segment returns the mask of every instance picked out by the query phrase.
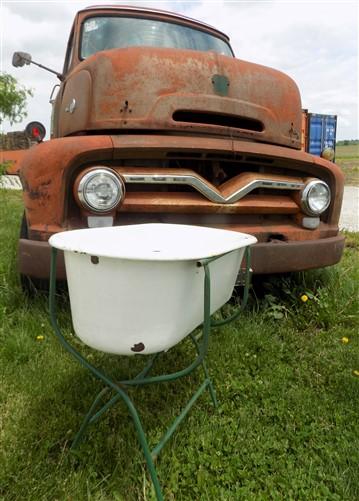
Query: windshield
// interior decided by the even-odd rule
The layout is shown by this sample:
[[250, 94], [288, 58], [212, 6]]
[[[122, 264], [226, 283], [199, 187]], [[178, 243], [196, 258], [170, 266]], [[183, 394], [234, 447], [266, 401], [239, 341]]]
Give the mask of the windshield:
[[233, 56], [230, 47], [226, 42], [219, 38], [206, 32], [178, 24], [149, 19], [111, 16], [112, 17], [92, 17], [85, 20], [82, 33], [81, 52], [81, 57], [85, 58], [99, 51], [116, 48], [144, 46], [186, 49], [201, 51], [213, 51], [217, 53], [229, 56]]

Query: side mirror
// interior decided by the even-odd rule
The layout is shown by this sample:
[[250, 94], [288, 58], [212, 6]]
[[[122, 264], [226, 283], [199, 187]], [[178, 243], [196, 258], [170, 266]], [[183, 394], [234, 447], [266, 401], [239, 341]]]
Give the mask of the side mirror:
[[15, 67], [21, 67], [25, 65], [25, 64], [29, 65], [30, 64], [32, 60], [32, 56], [30, 54], [23, 52], [15, 52], [13, 55], [12, 61], [12, 65]]
[[60, 81], [63, 81], [64, 77], [61, 73], [60, 73], [36, 62], [32, 60], [32, 56], [30, 54], [23, 52], [15, 52], [13, 55], [12, 61], [12, 65], [15, 67], [21, 67], [25, 65], [30, 65], [31, 63], [50, 72], [54, 74], [58, 77]]

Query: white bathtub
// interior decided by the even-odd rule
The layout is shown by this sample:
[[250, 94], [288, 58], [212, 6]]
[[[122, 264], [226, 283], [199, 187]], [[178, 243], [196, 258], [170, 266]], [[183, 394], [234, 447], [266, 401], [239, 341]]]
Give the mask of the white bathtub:
[[242, 233], [196, 226], [164, 224], [143, 224], [137, 225], [77, 230], [60, 233], [52, 236], [49, 241], [50, 245], [64, 251], [73, 325], [77, 336], [86, 344], [93, 348], [114, 354], [131, 355], [137, 353], [148, 354], [168, 350], [203, 322], [204, 280], [204, 268], [196, 266], [199, 259], [226, 254], [210, 264], [211, 278], [211, 313], [215, 311], [228, 301], [231, 296], [246, 246], [256, 243], [255, 237]]

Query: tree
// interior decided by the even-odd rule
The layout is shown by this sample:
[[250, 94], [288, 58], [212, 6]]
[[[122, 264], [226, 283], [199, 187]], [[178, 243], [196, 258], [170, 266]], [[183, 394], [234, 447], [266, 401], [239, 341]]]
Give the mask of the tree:
[[15, 77], [9, 74], [4, 72], [0, 74], [0, 125], [5, 119], [9, 120], [10, 124], [17, 123], [21, 121], [27, 115], [26, 110], [26, 102], [28, 97], [33, 95], [31, 90], [19, 85]]

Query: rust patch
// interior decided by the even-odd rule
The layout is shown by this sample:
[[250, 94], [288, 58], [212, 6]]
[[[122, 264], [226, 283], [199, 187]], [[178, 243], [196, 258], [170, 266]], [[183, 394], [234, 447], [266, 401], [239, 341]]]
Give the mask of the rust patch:
[[141, 342], [139, 343], [133, 345], [135, 346], [131, 347], [131, 351], [136, 352], [141, 352], [145, 349], [145, 345]]
[[41, 182], [39, 185], [39, 187], [43, 187], [45, 188], [49, 186], [50, 184], [51, 186], [52, 181], [50, 178], [49, 180]]
[[98, 264], [99, 262], [99, 257], [97, 256], [91, 256], [91, 263], [94, 264]]
[[29, 198], [32, 200], [37, 200], [43, 197], [43, 193], [42, 195], [41, 191], [33, 190], [26, 190], [28, 193]]

